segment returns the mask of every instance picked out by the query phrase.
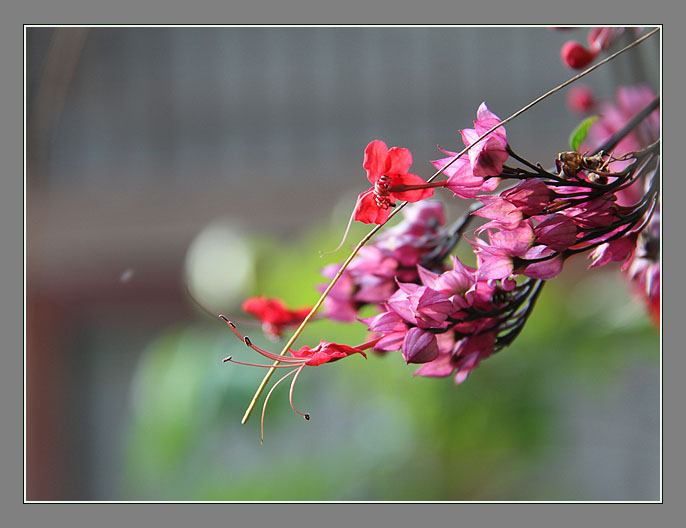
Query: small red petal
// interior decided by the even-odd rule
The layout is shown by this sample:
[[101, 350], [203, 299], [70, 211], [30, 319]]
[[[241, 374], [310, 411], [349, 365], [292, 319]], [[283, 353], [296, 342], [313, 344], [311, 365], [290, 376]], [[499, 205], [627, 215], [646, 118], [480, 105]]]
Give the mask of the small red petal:
[[[377, 205], [373, 188], [364, 193], [360, 194], [357, 201], [353, 216], [354, 220], [365, 223], [383, 224], [391, 213], [390, 208], [386, 209], [383, 209]], [[392, 204], [395, 200], [391, 195], [391, 202]]]
[[[413, 203], [433, 196], [434, 188], [427, 188], [425, 189], [418, 189], [400, 192], [395, 192], [391, 191], [391, 195], [397, 199]], [[391, 188], [403, 185], [426, 185], [426, 181], [417, 175], [410, 173], [405, 174], [405, 175], [394, 177], [391, 184]]]

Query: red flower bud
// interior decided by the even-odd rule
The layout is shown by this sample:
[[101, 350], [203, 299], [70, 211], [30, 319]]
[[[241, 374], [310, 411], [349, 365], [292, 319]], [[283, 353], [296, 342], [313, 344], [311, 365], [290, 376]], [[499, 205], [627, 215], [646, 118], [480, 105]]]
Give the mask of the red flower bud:
[[561, 57], [564, 64], [569, 67], [575, 69], [580, 69], [585, 67], [591, 63], [596, 57], [599, 51], [592, 51], [587, 49], [582, 45], [575, 41], [568, 41], [563, 46], [561, 50]]

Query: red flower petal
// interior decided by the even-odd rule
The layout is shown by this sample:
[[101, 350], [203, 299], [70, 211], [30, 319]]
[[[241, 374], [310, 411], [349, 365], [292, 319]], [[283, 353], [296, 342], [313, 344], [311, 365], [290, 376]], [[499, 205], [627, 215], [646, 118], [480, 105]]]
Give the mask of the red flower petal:
[[[390, 208], [386, 209], [380, 208], [376, 202], [373, 188], [364, 193], [360, 194], [357, 201], [354, 213], [354, 220], [364, 223], [384, 224], [391, 212]], [[392, 203], [396, 200], [391, 196], [390, 199]]]
[[367, 172], [367, 176], [370, 183], [375, 184], [379, 177], [386, 172], [386, 168], [388, 156], [388, 149], [386, 143], [380, 140], [374, 140], [366, 147], [364, 156], [363, 167]]
[[392, 147], [388, 153], [388, 159], [387, 163], [386, 174], [391, 175], [403, 175], [407, 174], [412, 163], [412, 156], [408, 148]]
[[397, 192], [392, 191], [394, 187], [399, 187], [403, 185], [425, 185], [427, 182], [417, 175], [410, 173], [393, 177], [391, 187], [391, 195], [395, 198], [413, 203], [433, 196], [433, 188], [420, 189]]
[[366, 359], [366, 354], [362, 351], [356, 348], [345, 345], [327, 342], [322, 340], [318, 346], [313, 349], [306, 346], [302, 347], [297, 351], [291, 352], [294, 357], [303, 358], [307, 357], [311, 358], [305, 364], [309, 366], [317, 366], [328, 362], [346, 357], [354, 353], [361, 353]]

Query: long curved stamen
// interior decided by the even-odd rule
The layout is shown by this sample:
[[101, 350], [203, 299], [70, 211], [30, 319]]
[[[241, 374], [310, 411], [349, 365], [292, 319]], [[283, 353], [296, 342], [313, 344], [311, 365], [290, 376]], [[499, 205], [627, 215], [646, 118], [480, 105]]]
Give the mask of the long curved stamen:
[[[221, 361], [225, 362], [229, 362], [243, 365], [259, 367], [270, 368], [274, 365], [267, 365], [251, 363], [244, 362], [238, 361], [233, 359], [232, 356], [228, 356]], [[276, 365], [275, 368], [298, 368], [293, 364], [287, 364], [285, 365]], [[301, 363], [305, 363], [304, 359]]]
[[276, 387], [284, 380], [289, 376], [295, 373], [301, 371], [302, 367], [296, 368], [286, 374], [275, 383], [270, 390], [266, 396], [261, 417], [261, 443], [263, 443], [264, 432], [264, 428], [263, 426], [265, 413], [268, 402], [271, 395]]
[[252, 342], [247, 336], [244, 336], [237, 330], [235, 325], [223, 315], [219, 315], [218, 317], [224, 320], [238, 338], [245, 342], [246, 345], [266, 358], [278, 361], [284, 363], [302, 364], [302, 359], [278, 355], [256, 346]]
[[320, 251], [320, 257], [334, 253], [340, 250], [344, 244], [347, 238], [350, 229], [353, 222], [355, 213], [355, 209], [353, 209], [343, 236], [339, 244], [335, 249], [327, 251]]
[[291, 383], [289, 395], [290, 404], [293, 410], [297, 413], [303, 416], [307, 420], [311, 419], [309, 413], [304, 413], [299, 411], [294, 407], [293, 400], [293, 393], [295, 384], [300, 373], [303, 369], [305, 365], [304, 364], [298, 368], [296, 373]]

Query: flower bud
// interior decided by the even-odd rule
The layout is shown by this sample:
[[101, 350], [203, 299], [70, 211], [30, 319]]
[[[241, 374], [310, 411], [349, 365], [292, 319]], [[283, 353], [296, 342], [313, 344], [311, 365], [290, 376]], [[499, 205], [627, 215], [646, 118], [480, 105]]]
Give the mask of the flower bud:
[[575, 41], [569, 41], [565, 43], [561, 49], [561, 57], [564, 64], [569, 67], [575, 69], [580, 69], [585, 67], [591, 63], [596, 57], [599, 51], [591, 51], [587, 49], [582, 45]]

